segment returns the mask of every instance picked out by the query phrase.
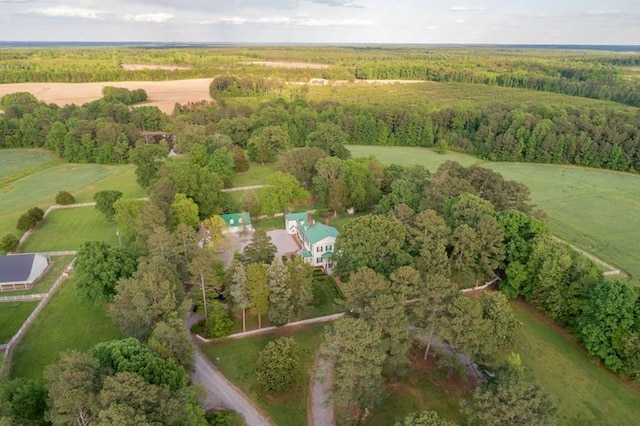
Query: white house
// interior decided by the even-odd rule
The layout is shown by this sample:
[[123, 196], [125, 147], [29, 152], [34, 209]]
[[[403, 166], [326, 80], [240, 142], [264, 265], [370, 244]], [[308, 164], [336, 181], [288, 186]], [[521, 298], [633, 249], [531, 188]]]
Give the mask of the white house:
[[303, 257], [304, 261], [314, 267], [322, 268], [329, 274], [334, 265], [332, 259], [336, 238], [339, 233], [336, 228], [320, 223], [315, 223], [308, 213], [290, 213], [285, 215], [285, 228], [288, 233], [296, 236], [302, 248], [298, 252]]

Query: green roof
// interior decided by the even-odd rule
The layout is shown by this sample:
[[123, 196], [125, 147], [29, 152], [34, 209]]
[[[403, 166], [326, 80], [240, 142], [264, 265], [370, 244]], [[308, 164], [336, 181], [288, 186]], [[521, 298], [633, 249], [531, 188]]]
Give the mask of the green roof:
[[312, 257], [312, 253], [309, 251], [302, 251], [302, 257], [305, 258], [310, 258]]
[[312, 227], [308, 228], [307, 225], [300, 230], [306, 237], [311, 244], [314, 244], [328, 237], [337, 237], [339, 233], [336, 228], [319, 223], [315, 223]]
[[252, 224], [251, 217], [249, 212], [241, 212], [239, 213], [226, 214], [219, 216], [223, 219], [227, 226], [232, 227], [243, 226], [247, 226]]
[[287, 213], [285, 216], [285, 220], [289, 221], [292, 220], [298, 221], [301, 220], [306, 221], [308, 217], [308, 213], [306, 212], [302, 212], [298, 213]]
[[322, 259], [325, 260], [329, 258], [333, 255], [333, 252], [326, 252], [322, 255]]

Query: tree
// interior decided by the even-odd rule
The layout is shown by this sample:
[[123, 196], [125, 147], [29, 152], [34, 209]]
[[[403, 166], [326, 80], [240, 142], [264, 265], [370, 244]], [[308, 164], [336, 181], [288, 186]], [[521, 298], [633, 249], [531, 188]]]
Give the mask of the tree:
[[229, 293], [235, 306], [242, 310], [243, 326], [243, 332], [246, 332], [246, 310], [250, 305], [250, 297], [248, 288], [247, 273], [244, 264], [234, 259], [230, 268], [232, 271], [231, 285], [229, 291]]
[[225, 176], [232, 179], [236, 172], [234, 160], [234, 155], [227, 147], [220, 147], [213, 152], [209, 158], [206, 167], [208, 170], [221, 176]]
[[231, 149], [233, 156], [234, 169], [235, 173], [243, 173], [249, 170], [249, 163], [246, 157], [244, 150], [238, 146], [234, 145]]
[[233, 410], [229, 409], [222, 409], [224, 410], [207, 411], [206, 416], [208, 426], [244, 426], [245, 422], [244, 417], [239, 413]]
[[266, 392], [277, 395], [283, 394], [290, 390], [297, 381], [300, 373], [300, 349], [299, 345], [295, 339], [291, 337], [281, 337], [267, 343], [266, 347], [261, 351], [257, 362], [256, 371], [256, 380], [261, 388]]
[[307, 138], [306, 143], [308, 147], [317, 148], [321, 149], [329, 155], [343, 159], [348, 159], [351, 155], [350, 151], [344, 146], [347, 142], [347, 136], [339, 126], [330, 122], [320, 122], [317, 126], [315, 131], [310, 133]]
[[427, 275], [422, 286], [418, 290], [419, 299], [416, 303], [411, 305], [410, 312], [413, 320], [418, 328], [424, 331], [426, 339], [424, 358], [426, 360], [429, 354], [434, 336], [441, 334], [447, 323], [446, 315], [452, 302], [459, 296], [459, 290], [445, 277], [441, 275]]
[[184, 224], [192, 228], [197, 227], [199, 221], [197, 204], [183, 193], [176, 193], [170, 206], [173, 212], [175, 218], [178, 224]]
[[288, 134], [279, 126], [269, 126], [254, 134], [248, 141], [248, 155], [251, 160], [264, 164], [265, 162], [270, 163], [274, 162], [280, 153], [290, 148], [290, 142]]
[[513, 311], [506, 296], [502, 292], [487, 291], [482, 294], [481, 300], [483, 312], [483, 318], [489, 321], [491, 328], [490, 338], [493, 342], [493, 346], [499, 349], [511, 349], [515, 346], [517, 333], [522, 324], [515, 318]]
[[140, 232], [138, 228], [140, 217], [145, 206], [146, 201], [137, 199], [128, 199], [120, 198], [113, 204], [114, 212], [115, 210], [114, 219], [118, 225], [119, 231], [132, 235], [138, 239]]
[[383, 366], [386, 356], [382, 342], [380, 330], [371, 328], [363, 318], [344, 318], [333, 323], [332, 327], [325, 336], [325, 340], [321, 347], [321, 354], [334, 368], [334, 375], [333, 392], [331, 398], [337, 415], [343, 420], [349, 420], [354, 416], [359, 421], [363, 409], [376, 406], [382, 398]]
[[462, 402], [463, 411], [474, 421], [491, 426], [506, 425], [547, 425], [555, 423], [558, 409], [556, 404], [549, 394], [536, 384], [527, 381], [524, 376], [524, 372], [517, 356], [516, 361], [507, 361], [495, 372], [495, 376], [485, 385], [478, 387], [475, 391], [471, 400], [466, 400]]
[[505, 246], [503, 240], [503, 235], [499, 225], [493, 216], [483, 215], [479, 220], [475, 228], [478, 238], [480, 246], [477, 261], [476, 260], [478, 271], [482, 273], [488, 278], [493, 277], [505, 258]]
[[249, 295], [250, 305], [249, 304], [252, 313], [258, 316], [259, 328], [261, 328], [261, 316], [268, 313], [269, 303], [269, 297], [268, 278], [265, 265], [261, 263], [252, 263], [247, 266], [247, 287]]
[[258, 217], [261, 212], [261, 203], [259, 198], [257, 192], [253, 191], [244, 191], [242, 196], [240, 200], [240, 210], [249, 212], [252, 217]]
[[166, 386], [159, 386], [147, 383], [142, 377], [134, 372], [119, 372], [112, 376], [105, 377], [103, 385], [98, 396], [98, 424], [140, 425], [153, 424], [176, 425], [182, 424], [183, 416], [181, 402], [175, 398]]
[[59, 191], [56, 196], [55, 199], [56, 204], [63, 205], [67, 205], [75, 203], [75, 198], [73, 195], [66, 191]]
[[614, 347], [614, 340], [616, 335], [623, 335], [631, 331], [635, 321], [634, 309], [638, 296], [638, 292], [631, 288], [626, 282], [618, 281], [603, 281], [598, 283], [583, 306], [582, 315], [578, 318], [579, 336], [588, 352], [603, 359], [606, 365], [614, 371], [620, 371], [623, 367], [623, 363], [619, 353]]
[[136, 180], [141, 187], [146, 188], [150, 187], [153, 182], [158, 178], [158, 171], [162, 163], [161, 159], [167, 156], [167, 149], [159, 145], [148, 144], [138, 146], [131, 151], [130, 158], [134, 165], [136, 165]]
[[402, 266], [390, 274], [390, 278], [394, 292], [404, 295], [406, 299], [410, 300], [420, 296], [420, 289], [422, 285], [422, 278], [417, 270], [410, 266]]
[[163, 358], [135, 338], [117, 339], [96, 344], [90, 351], [90, 355], [97, 360], [101, 368], [114, 374], [125, 372], [138, 374], [149, 384], [168, 387], [173, 393], [187, 386], [187, 375], [184, 369], [172, 359]]
[[476, 264], [475, 260], [480, 254], [480, 242], [477, 233], [468, 224], [462, 224], [455, 229], [452, 235], [452, 249], [451, 254], [452, 260], [455, 259], [455, 266], [458, 271], [462, 272], [475, 270]]
[[284, 212], [295, 203], [301, 202], [310, 198], [310, 194], [303, 188], [294, 176], [286, 173], [276, 172], [267, 177], [265, 187], [261, 188], [260, 197], [262, 204], [262, 211], [266, 214], [271, 214], [279, 212]]
[[97, 410], [97, 394], [100, 388], [100, 365], [96, 359], [89, 355], [74, 351], [62, 353], [60, 360], [45, 369], [44, 377], [49, 393], [49, 409], [46, 418], [55, 424], [77, 424], [81, 426], [86, 426], [92, 423]]
[[455, 426], [456, 423], [441, 419], [435, 411], [424, 411], [420, 412], [415, 412], [410, 414], [401, 420], [396, 421], [395, 426]]
[[334, 256], [337, 264], [336, 270], [340, 273], [354, 271], [361, 267], [366, 266], [382, 274], [386, 275], [403, 265], [410, 263], [411, 258], [403, 249], [405, 242], [406, 231], [402, 223], [393, 217], [374, 215], [368, 215], [352, 219], [346, 223], [336, 240]]
[[267, 235], [265, 231], [258, 229], [254, 231], [252, 242], [246, 246], [243, 253], [247, 263], [264, 263], [268, 264], [271, 263], [277, 251], [276, 246], [270, 241], [272, 241], [271, 237]]
[[305, 311], [313, 300], [313, 293], [312, 289], [313, 283], [313, 268], [299, 256], [294, 256], [286, 263], [288, 282], [287, 284], [291, 291], [291, 299], [293, 306], [293, 314], [298, 315]]
[[117, 293], [109, 310], [110, 317], [123, 335], [142, 339], [146, 338], [152, 329], [153, 325], [165, 318], [167, 314], [177, 311], [182, 300], [177, 297], [179, 283], [169, 268], [163, 265], [142, 263], [132, 278], [121, 280], [117, 286]]
[[23, 425], [45, 425], [45, 413], [47, 409], [47, 401], [48, 393], [42, 382], [40, 381], [18, 377], [0, 385], [0, 424], [6, 424], [2, 421], [10, 416], [10, 424]]
[[176, 317], [171, 317], [159, 322], [154, 326], [147, 343], [149, 348], [165, 359], [172, 359], [182, 366], [188, 371], [194, 371], [194, 362], [195, 356], [193, 344], [189, 333], [184, 326], [184, 321]]
[[6, 253], [10, 253], [14, 251], [18, 248], [20, 240], [14, 235], [9, 233], [9, 234], [4, 235], [0, 242], [0, 251]]
[[361, 315], [363, 314], [365, 309], [377, 296], [391, 293], [392, 291], [389, 283], [384, 276], [367, 267], [361, 267], [350, 276], [349, 280], [343, 284], [343, 290], [349, 311]]
[[16, 228], [21, 231], [25, 232], [36, 227], [36, 226], [44, 217], [44, 211], [37, 207], [33, 207], [23, 214], [18, 220]]
[[116, 287], [120, 279], [131, 278], [137, 267], [138, 255], [135, 249], [124, 247], [111, 247], [102, 241], [90, 241], [84, 243], [79, 249], [74, 266], [76, 277], [76, 285], [79, 296], [99, 305], [112, 301], [116, 293]]
[[212, 281], [216, 280], [216, 275], [215, 266], [217, 262], [217, 258], [215, 254], [212, 250], [205, 248], [199, 250], [188, 266], [190, 275], [199, 278], [202, 296], [202, 304], [204, 311], [204, 320], [206, 325], [208, 321], [207, 303], [206, 289], [205, 280]]
[[491, 335], [491, 325], [488, 320], [483, 317], [483, 308], [479, 299], [463, 296], [453, 298], [453, 302], [448, 305], [448, 311], [445, 318], [445, 323], [440, 337], [447, 341], [451, 349], [452, 353], [456, 354], [461, 352], [467, 355], [473, 359], [477, 357], [483, 357], [494, 352], [497, 348], [492, 344]]
[[113, 190], [106, 190], [95, 193], [93, 198], [96, 203], [96, 209], [103, 213], [109, 222], [113, 220], [115, 213], [114, 203], [124, 195], [121, 191]]
[[233, 321], [230, 317], [227, 307], [220, 301], [215, 299], [208, 302], [209, 304], [210, 320], [207, 327], [207, 332], [209, 336], [215, 339], [228, 336], [233, 330]]
[[322, 150], [318, 148], [309, 148], [305, 147], [284, 152], [278, 160], [277, 170], [294, 176], [304, 188], [309, 189], [311, 186], [313, 177], [315, 176], [315, 165], [319, 159], [326, 157], [327, 154]]
[[271, 323], [277, 326], [283, 325], [287, 323], [293, 314], [294, 307], [291, 299], [292, 293], [291, 289], [288, 284], [288, 271], [281, 259], [275, 258], [268, 267], [267, 269], [269, 296], [269, 303], [268, 316]]

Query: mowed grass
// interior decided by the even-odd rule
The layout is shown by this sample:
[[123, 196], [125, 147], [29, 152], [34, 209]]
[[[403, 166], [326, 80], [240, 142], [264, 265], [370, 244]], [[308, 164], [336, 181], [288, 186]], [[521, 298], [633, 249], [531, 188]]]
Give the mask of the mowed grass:
[[541, 320], [538, 315], [533, 315], [528, 306], [520, 302], [512, 303], [516, 317], [523, 325], [517, 349], [526, 368], [540, 385], [554, 396], [559, 405], [560, 425], [637, 425], [640, 418], [640, 390], [625, 383], [588, 356], [582, 348], [575, 342], [562, 336], [545, 320]]
[[[315, 353], [320, 345], [326, 324], [318, 324], [301, 328], [286, 328], [264, 335], [236, 340], [227, 340], [200, 347], [206, 355], [221, 371], [224, 375], [244, 392], [264, 410], [278, 426], [297, 426], [307, 424], [307, 405], [309, 384]], [[284, 396], [272, 397], [263, 393], [258, 387], [256, 380], [256, 366], [259, 355], [269, 341], [282, 336], [293, 336], [299, 344], [302, 350], [300, 379], [293, 390]]]
[[36, 379], [41, 379], [45, 366], [57, 361], [61, 352], [69, 350], [87, 351], [97, 343], [121, 337], [119, 333], [112, 323], [103, 307], [93, 305], [89, 302], [78, 298], [74, 279], [70, 277], [69, 281], [64, 282], [33, 323], [14, 351], [11, 377], [24, 377]]
[[[66, 190], [73, 194], [78, 202], [91, 202], [95, 192], [102, 190], [115, 189], [123, 192], [125, 197], [142, 197], [146, 195], [144, 190], [136, 183], [134, 165], [64, 164], [39, 169], [18, 179], [0, 186], [0, 236], [9, 233], [20, 234], [15, 228], [18, 218], [31, 207], [37, 206], [44, 209], [55, 203], [55, 196], [61, 190]], [[18, 150], [0, 151], [0, 165], [3, 164], [5, 156]], [[32, 150], [21, 150], [28, 153]]]
[[44, 150], [7, 149], [0, 152], [0, 157], [2, 160], [0, 171], [0, 184], [19, 176], [23, 173], [28, 173], [29, 171], [42, 166], [55, 160], [55, 156], [49, 152]]
[[44, 220], [20, 248], [20, 252], [38, 252], [76, 250], [85, 242], [94, 240], [103, 241], [113, 246], [118, 246], [117, 231], [117, 224], [113, 222], [107, 222], [103, 214], [93, 207], [81, 207], [77, 208], [53, 210]]
[[233, 187], [240, 187], [265, 184], [267, 176], [275, 172], [275, 164], [262, 164], [250, 161], [249, 164], [250, 166], [247, 172], [236, 174], [232, 180]]
[[[27, 302], [6, 302], [0, 303], [0, 343], [7, 343], [12, 338], [35, 308], [39, 302], [37, 301], [29, 301]], [[5, 296], [4, 292], [1, 296]]]
[[549, 215], [545, 221], [553, 233], [583, 249], [620, 268], [630, 275], [633, 285], [640, 285], [640, 263], [637, 250], [640, 235], [640, 176], [628, 173], [572, 166], [519, 163], [482, 162], [474, 157], [462, 154], [454, 153], [448, 158], [429, 149], [408, 147], [388, 147], [350, 146], [354, 157], [373, 155], [385, 164], [422, 165], [433, 171], [441, 163], [449, 159], [457, 161], [463, 165], [478, 164], [501, 173], [507, 179], [522, 182], [530, 188], [532, 203]]

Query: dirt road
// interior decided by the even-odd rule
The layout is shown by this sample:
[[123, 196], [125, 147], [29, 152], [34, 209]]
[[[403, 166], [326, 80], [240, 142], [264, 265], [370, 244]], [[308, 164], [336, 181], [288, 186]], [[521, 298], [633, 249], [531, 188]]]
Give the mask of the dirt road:
[[315, 367], [310, 388], [310, 394], [308, 412], [310, 413], [309, 424], [313, 426], [325, 426], [334, 425], [335, 421], [333, 408], [328, 400], [333, 382], [333, 371], [329, 363], [318, 357]]

